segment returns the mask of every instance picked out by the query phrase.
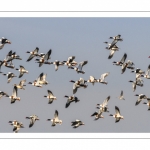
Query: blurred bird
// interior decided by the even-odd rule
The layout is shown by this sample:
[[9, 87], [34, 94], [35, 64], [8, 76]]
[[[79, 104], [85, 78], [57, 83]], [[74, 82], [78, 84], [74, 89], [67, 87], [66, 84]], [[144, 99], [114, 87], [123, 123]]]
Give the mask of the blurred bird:
[[40, 120], [39, 119], [37, 115], [31, 115], [33, 116], [26, 117], [26, 119], [30, 119], [29, 129], [30, 128], [34, 125], [34, 124], [36, 120]]
[[47, 119], [47, 121], [51, 121], [52, 123], [51, 127], [52, 126], [56, 126], [56, 124], [60, 124], [61, 126], [62, 122], [63, 121], [58, 118], [58, 112], [59, 111], [55, 110], [54, 118], [52, 119]]
[[0, 51], [4, 46], [6, 44], [11, 44], [11, 42], [7, 39], [3, 37], [0, 39]]
[[84, 61], [79, 63], [78, 67], [73, 67], [75, 68], [71, 67], [70, 68], [75, 70], [77, 73], [81, 73], [84, 74], [86, 72], [82, 70], [83, 66], [87, 64], [88, 62], [89, 61]]
[[73, 126], [73, 128], [76, 128], [82, 125], [85, 125], [83, 122], [77, 119], [76, 120], [71, 122], [71, 126]]
[[48, 94], [48, 96], [43, 96], [45, 97], [49, 99], [48, 105], [49, 104], [51, 104], [55, 99], [56, 101], [56, 98], [50, 90], [47, 90]]
[[105, 84], [107, 84], [109, 83], [103, 80], [111, 73], [107, 72], [109, 73], [105, 73], [101, 75], [100, 79], [97, 80], [97, 82]]
[[13, 102], [14, 104], [16, 100], [20, 101], [20, 97], [17, 97], [17, 91], [18, 91], [16, 86], [14, 86], [12, 95], [11, 96], [7, 95], [5, 96], [8, 97], [11, 99], [11, 105]]
[[65, 96], [67, 99], [68, 97], [67, 102], [65, 106], [67, 109], [71, 103], [74, 102], [76, 103], [80, 101], [78, 98], [73, 95], [74, 96], [69, 96], [65, 95]]
[[110, 116], [112, 116], [116, 119], [115, 123], [119, 122], [121, 118], [122, 119], [125, 119], [123, 118], [125, 117], [121, 116], [119, 108], [116, 106], [115, 107], [116, 114], [114, 115], [110, 114]]
[[25, 53], [30, 53], [30, 55], [28, 59], [27, 58], [27, 62], [28, 62], [34, 58], [34, 57], [38, 55], [39, 48], [37, 46], [35, 50], [30, 52], [28, 51]]
[[20, 73], [19, 78], [20, 78], [25, 74], [23, 73], [28, 73], [28, 72], [24, 67], [20, 65], [20, 69], [16, 68], [16, 71], [17, 69]]

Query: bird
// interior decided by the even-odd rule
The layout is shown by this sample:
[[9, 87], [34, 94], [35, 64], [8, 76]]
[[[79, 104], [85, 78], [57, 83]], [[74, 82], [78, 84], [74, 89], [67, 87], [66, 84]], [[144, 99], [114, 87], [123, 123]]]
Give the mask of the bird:
[[45, 84], [45, 85], [49, 83], [45, 80], [46, 76], [46, 73], [44, 76], [44, 73], [41, 73], [38, 77], [37, 79], [32, 82], [27, 83], [37, 87], [41, 87], [42, 89], [42, 85]]
[[116, 106], [115, 105], [115, 110], [116, 114], [114, 115], [110, 114], [109, 116], [112, 116], [116, 119], [115, 122], [116, 123], [120, 121], [120, 119], [125, 119], [123, 118], [125, 117], [121, 116], [119, 108]]
[[23, 80], [21, 80], [18, 85], [16, 84], [13, 85], [15, 86], [19, 89], [21, 89], [25, 90], [24, 86], [27, 86], [23, 84], [26, 82], [26, 79]]
[[114, 47], [110, 49], [110, 53], [108, 57], [108, 59], [111, 59], [116, 51], [118, 51], [118, 47]]
[[110, 49], [109, 50], [113, 48], [113, 47], [117, 45], [115, 44], [119, 41], [117, 40], [113, 40], [113, 42], [111, 43], [103, 42], [107, 44], [108, 44], [108, 48], [107, 46], [106, 49]]
[[56, 126], [56, 124], [60, 124], [61, 126], [62, 122], [63, 121], [58, 118], [58, 112], [59, 111], [55, 110], [54, 118], [52, 119], [47, 119], [47, 121], [51, 121], [52, 123], [51, 127], [52, 126]]
[[10, 50], [3, 61], [0, 60], [0, 70], [2, 65], [3, 66], [13, 69], [15, 68], [15, 67], [12, 62], [11, 55], [12, 54], [12, 50]]
[[2, 37], [0, 40], [0, 51], [4, 46], [6, 44], [11, 44], [11, 42], [6, 38]]
[[2, 74], [6, 76], [7, 76], [8, 81], [7, 82], [7, 83], [11, 83], [9, 82], [11, 81], [13, 77], [17, 77], [14, 73], [10, 72], [6, 73], [8, 74]]
[[134, 67], [134, 63], [132, 61], [128, 60], [127, 62], [122, 64], [122, 70], [121, 74], [123, 74], [126, 70], [126, 68], [130, 69], [134, 69], [133, 65]]
[[70, 68], [75, 70], [77, 73], [81, 73], [84, 74], [86, 72], [82, 70], [83, 66], [87, 64], [89, 62], [87, 61], [82, 61], [84, 62], [80, 62], [78, 66], [79, 67], [70, 67]]
[[39, 76], [37, 80], [38, 82], [39, 80], [39, 84], [42, 85], [47, 85], [48, 83], [48, 81], [46, 81], [47, 74], [45, 74], [42, 72]]
[[119, 97], [117, 97], [121, 100], [125, 100], [123, 96], [123, 91], [121, 91], [121, 93]]
[[150, 70], [150, 65], [149, 63], [146, 73], [143, 75], [140, 76], [143, 77], [147, 79], [150, 79], [150, 74], [149, 76]]
[[136, 85], [139, 86], [143, 87], [143, 80], [139, 79], [141, 78], [136, 78], [136, 80], [134, 81], [130, 80], [129, 82], [132, 82], [133, 93], [136, 89]]
[[91, 117], [94, 116], [95, 116], [95, 120], [98, 120], [100, 118], [104, 118], [104, 116], [102, 116], [103, 111], [102, 111], [101, 107], [98, 112], [94, 112], [91, 116]]
[[7, 95], [5, 92], [1, 91], [0, 92], [0, 98], [2, 98], [2, 97]]
[[30, 115], [32, 116], [26, 117], [26, 119], [30, 119], [29, 129], [30, 128], [34, 125], [34, 124], [36, 120], [40, 120], [37, 115]]
[[108, 109], [107, 105], [110, 98], [110, 96], [108, 96], [103, 102], [102, 104], [97, 104], [97, 106], [101, 106], [96, 108], [100, 109], [101, 107], [101, 112], [109, 112]]
[[125, 52], [124, 54], [120, 61], [116, 62], [117, 61], [113, 61], [113, 65], [120, 66], [122, 66], [124, 63], [127, 57], [127, 54]]
[[30, 53], [30, 55], [28, 59], [27, 58], [27, 62], [28, 62], [34, 58], [34, 57], [38, 55], [39, 48], [37, 47], [36, 46], [35, 50], [30, 52], [28, 51], [25, 53]]
[[134, 96], [138, 96], [138, 99], [135, 104], [137, 106], [142, 100], [147, 99], [147, 96], [144, 94], [137, 94]]
[[137, 69], [130, 72], [134, 73], [134, 71], [137, 75], [137, 73], [140, 74], [144, 74], [146, 72], [141, 70], [142, 69], [137, 68]]
[[116, 36], [108, 38], [111, 39], [115, 39], [113, 40], [123, 41], [123, 39], [119, 37], [121, 37], [121, 35], [119, 34]]
[[76, 81], [70, 80], [72, 81], [69, 81], [74, 83], [73, 86], [73, 94], [75, 94], [76, 93], [78, 88], [83, 87], [85, 87], [85, 85], [80, 83], [80, 81]]
[[50, 60], [50, 56], [52, 51], [51, 48], [48, 52], [39, 59], [36, 59], [37, 63], [39, 63], [39, 67], [41, 67], [43, 64], [44, 63], [48, 61], [49, 58]]
[[64, 65], [64, 62], [61, 62], [57, 60], [56, 59], [53, 63], [55, 66], [55, 71], [57, 71], [59, 66], [62, 65]]
[[38, 87], [42, 88], [42, 86], [43, 85], [39, 84], [39, 79], [38, 81], [36, 80], [32, 81], [34, 82], [28, 82], [28, 84], [30, 84], [36, 87]]
[[102, 74], [100, 78], [100, 79], [97, 80], [97, 82], [105, 84], [107, 84], [109, 83], [103, 80], [111, 73], [108, 72], [103, 74]]
[[148, 105], [148, 112], [150, 109], [150, 98], [147, 98], [147, 103], [145, 102], [142, 103]]
[[20, 73], [19, 78], [20, 78], [25, 74], [23, 73], [28, 73], [28, 72], [24, 67], [20, 65], [20, 69], [16, 68], [16, 71], [17, 69]]
[[67, 101], [67, 102], [65, 106], [65, 108], [68, 108], [72, 102], [75, 102], [76, 103], [80, 101], [77, 97], [73, 95], [74, 96], [69, 96], [65, 95], [64, 97], [68, 98]]
[[15, 59], [22, 60], [22, 59], [18, 54], [17, 56], [16, 52], [12, 52], [12, 49], [9, 54], [9, 58], [8, 61], [11, 61]]
[[19, 133], [17, 132], [21, 129], [19, 128], [24, 128], [23, 124], [21, 123], [23, 122], [19, 123], [18, 121], [14, 120], [15, 121], [10, 121], [7, 123], [11, 123], [9, 124], [14, 126], [13, 130], [14, 132], [15, 133]]
[[67, 58], [69, 59], [67, 61], [63, 61], [66, 66], [68, 66], [68, 68], [75, 66], [78, 64], [74, 59], [75, 59], [75, 56], [71, 56]]
[[86, 83], [87, 81], [80, 77], [81, 78], [77, 81], [80, 83], [81, 87], [86, 88], [87, 88], [88, 85]]
[[77, 119], [76, 120], [71, 122], [71, 126], [73, 126], [73, 128], [77, 128], [82, 125], [85, 125], [83, 122]]
[[45, 97], [49, 99], [48, 105], [49, 104], [50, 104], [55, 100], [57, 100], [55, 96], [53, 95], [52, 91], [48, 90], [47, 89], [48, 95], [49, 96], [43, 96]]
[[91, 76], [90, 77], [88, 81], [87, 79], [87, 82], [92, 83], [94, 85], [97, 81], [97, 79], [95, 77]]
[[7, 95], [5, 96], [8, 97], [11, 99], [11, 104], [15, 103], [16, 100], [20, 101], [20, 97], [17, 97], [17, 92], [18, 90], [16, 86], [14, 86], [12, 95], [11, 96]]

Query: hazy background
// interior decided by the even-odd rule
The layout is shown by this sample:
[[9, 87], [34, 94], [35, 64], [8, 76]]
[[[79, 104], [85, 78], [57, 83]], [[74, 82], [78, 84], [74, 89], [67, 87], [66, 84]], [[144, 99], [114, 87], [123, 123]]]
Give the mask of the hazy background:
[[[0, 60], [4, 59], [7, 53], [11, 50], [15, 51], [23, 60], [13, 60], [16, 69], [22, 64], [29, 72], [29, 74], [24, 74], [23, 78], [13, 78], [9, 85], [7, 82], [7, 77], [0, 74], [1, 78], [0, 90], [6, 92], [10, 95], [12, 94], [13, 84], [17, 84], [23, 79], [27, 79], [25, 90], [18, 90], [18, 96], [21, 97], [21, 102], [17, 101], [13, 104], [10, 104], [10, 99], [6, 97], [2, 97], [0, 100], [0, 121], [1, 123], [0, 132], [12, 132], [13, 127], [8, 124], [8, 121], [13, 120], [17, 120], [24, 123], [25, 128], [19, 130], [20, 133], [27, 132], [41, 132], [45, 133], [54, 132], [62, 133], [77, 132], [95, 133], [104, 132], [149, 132], [150, 118], [149, 120], [150, 111], [147, 111], [148, 106], [141, 103], [137, 106], [134, 105], [138, 97], [134, 96], [136, 94], [145, 94], [150, 98], [149, 90], [150, 80], [144, 79], [144, 87], [138, 87], [134, 93], [132, 89], [132, 84], [127, 81], [131, 80], [135, 80], [135, 74], [129, 72], [132, 70], [127, 69], [125, 73], [121, 75], [121, 67], [112, 65], [112, 61], [119, 61], [125, 52], [127, 53], [127, 60], [131, 60], [135, 63], [135, 67], [146, 71], [150, 61], [148, 57], [150, 54], [150, 19], [148, 18], [0, 18], [0, 37], [6, 37], [13, 43], [10, 45], [6, 44], [1, 51]], [[63, 61], [67, 60], [69, 56], [76, 56], [76, 61], [80, 62], [88, 59], [88, 64], [83, 67], [85, 74], [78, 74], [73, 70], [67, 68], [67, 66], [60, 66], [56, 72], [53, 65], [44, 65], [40, 68], [33, 58], [30, 62], [26, 62], [29, 56], [26, 51], [33, 51], [37, 47], [39, 47], [39, 53], [46, 53], [50, 48], [52, 51], [50, 62], [56, 60]], [[104, 72], [110, 72], [110, 75], [105, 80], [109, 83], [106, 85], [97, 82], [94, 86], [88, 82], [88, 88], [84, 89], [80, 88], [75, 95], [80, 99], [80, 102], [71, 104], [68, 108], [64, 108], [67, 101], [65, 95], [72, 96], [72, 84], [69, 80], [77, 80], [81, 77], [87, 80], [91, 75], [98, 79]], [[102, 42], [108, 41], [109, 42], [113, 41], [108, 37], [117, 35], [120, 34], [124, 41], [116, 43], [120, 48], [120, 50], [114, 54], [112, 59], [108, 60], [109, 51], [105, 49], [106, 45]], [[110, 113], [104, 113], [103, 112], [104, 119], [100, 119], [94, 122], [94, 117], [90, 117], [96, 110], [96, 103], [101, 103], [110, 95], [111, 97], [108, 105]], [[29, 82], [33, 82], [42, 72], [47, 73], [47, 80], [50, 84], [41, 88], [37, 88], [27, 83]], [[55, 110], [59, 111], [59, 117], [64, 123], [51, 128], [51, 122], [47, 122], [46, 120], [54, 117]], [[114, 118], [109, 116], [111, 112], [113, 115], [115, 112], [115, 106], [118, 106], [122, 115], [124, 116], [124, 120], [120, 120], [120, 122], [116, 123]], [[47, 92], [49, 88], [58, 99], [51, 104], [48, 104], [48, 99], [43, 97]], [[41, 119], [35, 122], [34, 126], [32, 128], [28, 128], [30, 120], [24, 118], [26, 117], [35, 114]], [[71, 127], [71, 122], [76, 119], [82, 120], [86, 125], [75, 129]], [[2, 66], [1, 71], [5, 73], [12, 72], [19, 77], [19, 72], [16, 70], [7, 68]], [[117, 99], [120, 93], [122, 89], [124, 92], [125, 101]]]

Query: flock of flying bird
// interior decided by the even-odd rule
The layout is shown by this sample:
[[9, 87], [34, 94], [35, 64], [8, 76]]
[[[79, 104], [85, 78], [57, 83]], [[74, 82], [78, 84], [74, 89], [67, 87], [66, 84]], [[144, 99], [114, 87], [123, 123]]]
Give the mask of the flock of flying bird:
[[[55, 66], [55, 71], [57, 71], [60, 65], [61, 66], [65, 65], [69, 68], [67, 69], [72, 69], [76, 71], [78, 73], [84, 74], [86, 72], [81, 68], [89, 62], [87, 61], [83, 61], [79, 63], [78, 64], [75, 60], [75, 56], [70, 56], [67, 61], [63, 61], [61, 62], [57, 60], [53, 62], [49, 62], [52, 51], [51, 48], [46, 54], [42, 53], [39, 53], [39, 48], [37, 47], [32, 51], [27, 51], [30, 55], [26, 62], [28, 62], [35, 58], [35, 62], [39, 64], [39, 68], [43, 65], [49, 65], [54, 64]], [[132, 82], [133, 91], [135, 91], [137, 86], [143, 86], [143, 80], [140, 78], [143, 77], [147, 79], [150, 79], [150, 74], [149, 76], [150, 68], [150, 64], [146, 72], [138, 68], [136, 70], [135, 67], [134, 63], [130, 60], [126, 61], [127, 56], [126, 52], [121, 59], [121, 60], [113, 62], [113, 65], [120, 66], [121, 66], [121, 71], [122, 75], [125, 72], [127, 68], [132, 70], [131, 71], [131, 72], [136, 74], [135, 82], [130, 80], [129, 82]], [[97, 79], [91, 75], [88, 80], [84, 80], [83, 77], [76, 81], [70, 80], [73, 84], [73, 95], [71, 96], [64, 95], [67, 99], [67, 101], [65, 107], [68, 108], [71, 103], [74, 102], [76, 103], [80, 101], [75, 95], [76, 94], [78, 89], [81, 88], [87, 88], [88, 86], [87, 82], [92, 84], [99, 83], [106, 84], [107, 86], [107, 81], [105, 81], [105, 78], [110, 74], [108, 71], [107, 73], [103, 73], [99, 79]], [[18, 97], [18, 89], [22, 89], [25, 90], [24, 86], [27, 86], [23, 84], [27, 81], [25, 80], [21, 80], [19, 84], [14, 84], [12, 95], [8, 95], [5, 91], [0, 91], [0, 98], [4, 96], [7, 97], [11, 98], [11, 104], [15, 103], [17, 99], [19, 101], [20, 101], [21, 97]], [[12, 51], [9, 51], [7, 55], [3, 61], [0, 61], [0, 69], [4, 66], [13, 69], [15, 68], [13, 61], [14, 59], [21, 60], [22, 60], [21, 57], [11, 50]], [[108, 109], [108, 102], [110, 98], [110, 96], [108, 96], [104, 101], [102, 104], [97, 104], [97, 107], [98, 111], [93, 113], [90, 117], [94, 116], [96, 121], [100, 118], [104, 118], [102, 114], [104, 113], [102, 112], [109, 112]], [[108, 59], [112, 58], [115, 52], [119, 50], [119, 47], [116, 45], [118, 41], [123, 41], [120, 34], [116, 36], [112, 37], [109, 38], [114, 40], [111, 42], [113, 43], [103, 42], [109, 45], [105, 48], [110, 51], [110, 56], [109, 54]], [[30, 84], [36, 87], [43, 87], [41, 86], [46, 85], [50, 84], [46, 80], [47, 74], [42, 73], [32, 82], [28, 82], [28, 84]], [[135, 105], [138, 105], [142, 100], [147, 99], [148, 103], [145, 102], [143, 103], [148, 105], [148, 110], [150, 110], [150, 98], [143, 94], [137, 94], [134, 96], [138, 96], [138, 100], [136, 101]], [[14, 121], [9, 121], [10, 125], [13, 125], [13, 130], [16, 134], [20, 129], [20, 128], [24, 128], [23, 124], [16, 120], [12, 120]], [[62, 120], [59, 119], [58, 114], [59, 114], [57, 110], [55, 110], [54, 117], [53, 119], [47, 119], [47, 121], [51, 121], [52, 122], [52, 126], [56, 126], [58, 124], [62, 125]], [[113, 115], [109, 114], [115, 118], [115, 122], [119, 122], [120, 120], [125, 118], [121, 115], [119, 108], [115, 105], [115, 112], [117, 112]], [[56, 100], [57, 99], [52, 92], [53, 91], [47, 90], [48, 94], [48, 95], [43, 96], [48, 99], [48, 104], [52, 104], [54, 100]], [[6, 73], [0, 72], [2, 75], [7, 76], [7, 83], [10, 83], [13, 78], [18, 76], [11, 72]], [[28, 117], [25, 118], [30, 120], [29, 128], [30, 127], [34, 126], [35, 121], [39, 119], [37, 115], [32, 115]], [[85, 124], [80, 120], [76, 119], [76, 120], [71, 122], [71, 126], [73, 126], [73, 129]], [[11, 42], [7, 39], [3, 37], [0, 40], [0, 49], [2, 49], [3, 48], [5, 44], [11, 44]], [[21, 68], [16, 68], [20, 73], [18, 78], [22, 78], [24, 74], [29, 72], [22, 66], [19, 67]], [[120, 100], [125, 100], [123, 95], [123, 91], [121, 91], [121, 93], [119, 97]]]

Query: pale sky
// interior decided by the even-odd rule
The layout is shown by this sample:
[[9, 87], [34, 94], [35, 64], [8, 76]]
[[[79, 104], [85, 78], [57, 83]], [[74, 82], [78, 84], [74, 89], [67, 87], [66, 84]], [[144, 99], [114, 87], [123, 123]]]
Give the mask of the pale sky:
[[[0, 90], [12, 95], [13, 84], [17, 84], [23, 79], [27, 79], [25, 90], [18, 90], [18, 96], [21, 97], [21, 101], [10, 104], [10, 99], [6, 97], [2, 97], [0, 100], [0, 114], [1, 125], [0, 132], [12, 133], [13, 127], [8, 124], [8, 121], [13, 120], [17, 120], [23, 123], [26, 128], [18, 130], [21, 133], [49, 133], [54, 132], [63, 133], [82, 132], [86, 133], [117, 132], [124, 133], [131, 132], [149, 132], [148, 126], [150, 123], [149, 117], [150, 111], [147, 111], [148, 107], [141, 102], [138, 106], [134, 106], [137, 99], [136, 94], [145, 94], [150, 98], [149, 89], [149, 79], [144, 79], [144, 87], [138, 87], [134, 93], [132, 90], [132, 84], [127, 81], [131, 80], [135, 80], [135, 74], [132, 73], [127, 69], [125, 73], [121, 75], [121, 67], [115, 66], [111, 63], [114, 61], [119, 61], [122, 57], [124, 53], [127, 53], [127, 60], [131, 60], [135, 63], [135, 67], [146, 71], [150, 61], [148, 57], [150, 54], [149, 50], [150, 42], [150, 32], [149, 28], [150, 20], [149, 18], [0, 18], [1, 22], [0, 26], [1, 30], [1, 37], [6, 37], [13, 43], [10, 45], [6, 44], [1, 51], [0, 60], [4, 59], [7, 53], [11, 50], [15, 51], [23, 60], [14, 60], [13, 63], [17, 69], [22, 64], [29, 72], [29, 74], [24, 74], [23, 78], [13, 78], [11, 82], [8, 85], [6, 76], [1, 75], [1, 81]], [[88, 59], [88, 64], [83, 67], [85, 74], [78, 74], [73, 70], [69, 69], [65, 66], [60, 66], [56, 72], [53, 65], [44, 65], [40, 68], [33, 58], [30, 62], [26, 62], [29, 56], [26, 51], [33, 51], [37, 47], [39, 47], [39, 53], [46, 53], [50, 48], [52, 51], [50, 62], [55, 60], [64, 61], [70, 56], [75, 56], [77, 63]], [[109, 82], [106, 86], [97, 82], [94, 86], [88, 82], [88, 88], [84, 89], [80, 88], [75, 95], [80, 99], [80, 102], [71, 104], [68, 108], [64, 108], [67, 101], [64, 97], [65, 95], [72, 96], [72, 84], [69, 80], [77, 80], [81, 77], [87, 80], [91, 75], [98, 79], [104, 72], [110, 72], [110, 75], [105, 80]], [[105, 49], [106, 45], [102, 42], [108, 41], [109, 42], [113, 41], [108, 37], [117, 35], [120, 34], [124, 41], [116, 43], [120, 50], [115, 53], [112, 59], [108, 60], [109, 51]], [[102, 102], [110, 95], [111, 97], [108, 103], [109, 113], [103, 112], [104, 119], [100, 119], [96, 121], [90, 116], [97, 110], [95, 105]], [[41, 89], [28, 84], [27, 83], [36, 79], [42, 71], [47, 74], [47, 79], [50, 84], [42, 87]], [[63, 121], [62, 125], [51, 127], [51, 122], [45, 121], [49, 118], [53, 119], [55, 110], [58, 110], [59, 114], [59, 118]], [[115, 113], [115, 106], [118, 106], [122, 115], [124, 116], [124, 120], [120, 120], [120, 122], [116, 123], [114, 118], [109, 116], [110, 113], [113, 114]], [[48, 88], [58, 99], [51, 104], [48, 104], [48, 100], [42, 96], [47, 95]], [[24, 118], [31, 115], [36, 114], [41, 120], [36, 121], [32, 128], [28, 128], [30, 120]], [[86, 124], [74, 130], [71, 126], [71, 122], [76, 119], [81, 120]], [[19, 71], [4, 67], [0, 70], [5, 73], [12, 72], [18, 76], [19, 76]], [[122, 89], [124, 92], [125, 102], [116, 98], [120, 95]]]

